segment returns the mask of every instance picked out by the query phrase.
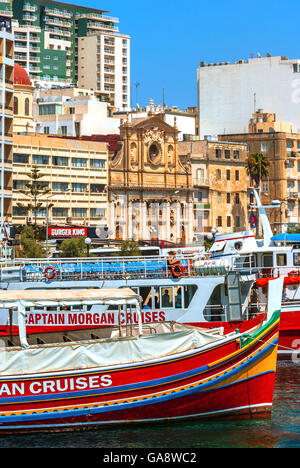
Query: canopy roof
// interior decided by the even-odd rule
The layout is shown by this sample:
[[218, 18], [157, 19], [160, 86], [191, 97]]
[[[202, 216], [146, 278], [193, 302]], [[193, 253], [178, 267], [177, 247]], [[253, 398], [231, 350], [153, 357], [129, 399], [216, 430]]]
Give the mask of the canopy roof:
[[24, 303], [52, 303], [56, 302], [63, 303], [70, 302], [75, 303], [89, 302], [91, 301], [100, 304], [106, 304], [113, 303], [126, 304], [135, 303], [140, 300], [140, 296], [128, 288], [124, 289], [87, 289], [57, 290], [47, 289], [25, 290], [0, 290], [0, 307], [7, 307], [15, 305], [21, 301]]
[[272, 237], [271, 240], [274, 242], [287, 242], [296, 243], [300, 243], [300, 234], [282, 233]]

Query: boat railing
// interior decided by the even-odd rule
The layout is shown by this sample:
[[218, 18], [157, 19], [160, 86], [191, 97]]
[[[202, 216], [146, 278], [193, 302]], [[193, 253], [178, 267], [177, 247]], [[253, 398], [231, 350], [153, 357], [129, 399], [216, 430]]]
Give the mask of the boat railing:
[[0, 269], [0, 282], [35, 282], [56, 280], [57, 281], [99, 280], [120, 279], [167, 278], [188, 277], [214, 275], [224, 275], [231, 268], [209, 259], [202, 261], [200, 265], [196, 257], [183, 254], [176, 257], [176, 263], [168, 256], [140, 257], [76, 258], [46, 259], [17, 259], [9, 264], [3, 265]]
[[[205, 319], [209, 322], [223, 322], [228, 320], [228, 306], [223, 304], [218, 304], [216, 305], [206, 305], [203, 312]], [[255, 303], [254, 302], [250, 302], [244, 311], [243, 316], [243, 320], [248, 320], [257, 316], [265, 312], [266, 310], [267, 304], [263, 302], [259, 302]]]

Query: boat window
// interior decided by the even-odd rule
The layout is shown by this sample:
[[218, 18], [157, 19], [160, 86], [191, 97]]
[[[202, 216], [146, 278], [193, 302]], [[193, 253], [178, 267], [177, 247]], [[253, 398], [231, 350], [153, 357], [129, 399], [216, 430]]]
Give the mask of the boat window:
[[172, 308], [174, 307], [173, 294], [173, 288], [171, 287], [162, 287], [160, 288], [161, 296], [161, 307], [164, 308]]
[[294, 266], [300, 266], [300, 252], [294, 252], [293, 255], [293, 262]]
[[175, 308], [182, 308], [183, 306], [183, 299], [182, 288], [181, 286], [177, 286], [174, 288], [175, 302]]
[[214, 289], [204, 309], [204, 317], [208, 322], [219, 321], [224, 320], [225, 316], [224, 314], [225, 312], [224, 306], [222, 305], [221, 296], [221, 286], [223, 285], [219, 285], [214, 288]]
[[184, 306], [186, 310], [189, 306], [197, 290], [197, 286], [195, 285], [185, 285], [183, 286], [184, 292]]
[[262, 256], [263, 264], [262, 266], [265, 267], [272, 267], [273, 265], [273, 258], [272, 254], [267, 254]]
[[218, 241], [216, 242], [215, 242], [212, 246], [210, 250], [210, 252], [220, 252], [224, 250], [226, 243], [225, 241]]
[[151, 287], [140, 287], [139, 290], [140, 290], [139, 293], [142, 298], [142, 309], [152, 309], [152, 294]]
[[160, 298], [159, 287], [154, 287], [153, 290], [154, 306], [155, 309], [159, 309], [160, 307]]
[[285, 254], [277, 254], [276, 256], [276, 260], [277, 266], [286, 266], [287, 264], [287, 255]]

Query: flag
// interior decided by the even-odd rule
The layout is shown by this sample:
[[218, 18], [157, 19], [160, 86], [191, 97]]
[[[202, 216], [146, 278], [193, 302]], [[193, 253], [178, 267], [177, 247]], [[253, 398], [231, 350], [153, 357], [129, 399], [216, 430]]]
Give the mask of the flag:
[[255, 228], [257, 225], [257, 219], [253, 212], [251, 212], [249, 220], [249, 225], [250, 223], [251, 228]]

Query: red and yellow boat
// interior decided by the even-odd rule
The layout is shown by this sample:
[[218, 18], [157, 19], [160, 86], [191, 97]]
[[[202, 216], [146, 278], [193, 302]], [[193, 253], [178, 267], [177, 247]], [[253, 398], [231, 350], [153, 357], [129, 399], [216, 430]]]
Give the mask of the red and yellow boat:
[[[200, 418], [208, 419], [233, 418], [258, 418], [270, 416], [271, 412], [276, 371], [278, 336], [282, 287], [282, 278], [269, 283], [269, 295], [268, 312], [265, 322], [247, 333], [234, 332], [223, 336], [219, 330], [206, 330], [173, 322], [154, 324], [146, 329], [141, 323], [140, 297], [129, 289], [119, 290], [38, 291], [0, 291], [0, 307], [17, 310], [19, 321], [20, 341], [17, 346], [7, 346], [7, 342], [2, 343], [0, 366], [0, 433], [40, 431], [59, 431], [83, 429], [115, 424], [139, 423]], [[86, 330], [78, 330], [65, 337], [55, 333], [43, 336], [43, 342], [32, 344], [33, 335], [26, 336], [25, 311], [29, 304], [83, 304], [100, 303], [135, 308], [140, 318], [138, 326], [98, 329], [92, 339], [87, 339]]]

